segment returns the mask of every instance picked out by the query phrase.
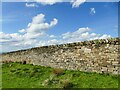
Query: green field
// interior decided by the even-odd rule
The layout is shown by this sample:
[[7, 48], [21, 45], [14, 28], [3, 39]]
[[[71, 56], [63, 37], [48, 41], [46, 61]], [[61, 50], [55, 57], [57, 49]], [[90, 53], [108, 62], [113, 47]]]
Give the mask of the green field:
[[12, 63], [2, 64], [2, 87], [5, 88], [118, 88], [118, 76], [116, 75], [101, 74], [93, 73], [89, 73], [77, 71], [67, 70], [55, 69], [48, 67], [38, 66], [34, 66], [30, 64], [28, 64]]

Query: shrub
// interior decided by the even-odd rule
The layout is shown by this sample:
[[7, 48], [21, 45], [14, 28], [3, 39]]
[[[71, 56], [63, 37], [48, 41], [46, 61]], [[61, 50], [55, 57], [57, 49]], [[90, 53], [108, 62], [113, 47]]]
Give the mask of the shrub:
[[72, 88], [73, 86], [73, 85], [69, 80], [65, 80], [62, 82], [63, 88]]
[[55, 69], [51, 72], [53, 72], [53, 74], [58, 75], [56, 76], [64, 74], [64, 70], [62, 69]]

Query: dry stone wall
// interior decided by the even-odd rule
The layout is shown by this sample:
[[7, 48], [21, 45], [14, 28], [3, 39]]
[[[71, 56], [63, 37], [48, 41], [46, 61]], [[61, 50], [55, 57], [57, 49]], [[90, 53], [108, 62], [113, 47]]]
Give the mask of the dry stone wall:
[[86, 72], [90, 72], [105, 73], [118, 74], [119, 70], [119, 64], [120, 66], [119, 57], [119, 38], [113, 38], [109, 39], [105, 39], [88, 41], [72, 43], [68, 44], [56, 45], [46, 46], [33, 48], [25, 50], [23, 50], [7, 53], [2, 54], [2, 61], [14, 61], [12, 62], [21, 61], [25, 61], [28, 63], [30, 63], [36, 65], [49, 66], [55, 68], [61, 68], [71, 70], [77, 70]]

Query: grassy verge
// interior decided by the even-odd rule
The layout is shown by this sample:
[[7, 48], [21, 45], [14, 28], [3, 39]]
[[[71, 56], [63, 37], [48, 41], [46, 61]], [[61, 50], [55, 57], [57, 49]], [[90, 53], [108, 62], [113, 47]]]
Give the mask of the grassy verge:
[[48, 67], [39, 66], [35, 66], [28, 64], [13, 63], [9, 63], [7, 64], [3, 64], [2, 67], [2, 87], [5, 88], [118, 88], [118, 76], [116, 75], [98, 74], [96, 73], [89, 73], [77, 71], [67, 70], [55, 69]]

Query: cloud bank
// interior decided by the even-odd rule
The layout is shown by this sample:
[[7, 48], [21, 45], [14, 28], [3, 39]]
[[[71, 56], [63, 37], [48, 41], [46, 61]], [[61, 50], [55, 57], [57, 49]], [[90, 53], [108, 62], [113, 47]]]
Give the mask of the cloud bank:
[[34, 1], [43, 5], [51, 5], [61, 2], [63, 2], [63, 0], [34, 0]]
[[[33, 1], [42, 5], [53, 5], [57, 3], [66, 2], [63, 0], [35, 0]], [[69, 0], [71, 1], [67, 1], [71, 4], [72, 4], [72, 8], [77, 8], [78, 7], [86, 1], [87, 0]], [[26, 4], [26, 7], [35, 7], [38, 6], [34, 3], [28, 4], [29, 0], [28, 1]]]
[[55, 35], [50, 35], [48, 34], [48, 30], [50, 30], [50, 29], [55, 27], [58, 23], [58, 19], [54, 18], [48, 23], [47, 21], [46, 23], [45, 15], [41, 13], [42, 14], [39, 14], [33, 17], [30, 23], [28, 23], [28, 25], [24, 28], [20, 30], [19, 29], [17, 33], [13, 33], [9, 34], [2, 32], [0, 32], [0, 45], [2, 45], [2, 50], [4, 51], [0, 51], [1, 52], [6, 52], [16, 50], [24, 49], [40, 46], [52, 45], [59, 44], [69, 43], [82, 41], [87, 40], [101, 39], [110, 38], [111, 36], [106, 34], [100, 35], [101, 34], [92, 33], [92, 28], [86, 27], [81, 27], [76, 30], [73, 31], [75, 32], [67, 32], [57, 36]]

